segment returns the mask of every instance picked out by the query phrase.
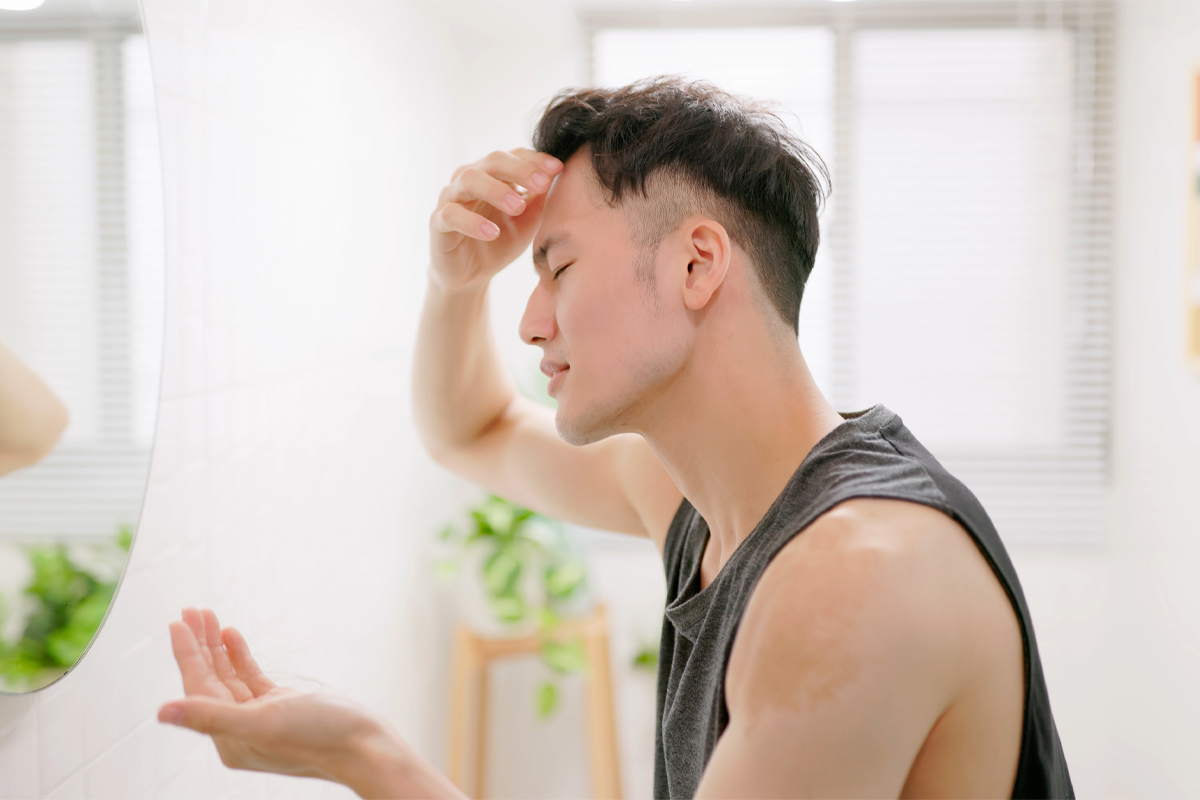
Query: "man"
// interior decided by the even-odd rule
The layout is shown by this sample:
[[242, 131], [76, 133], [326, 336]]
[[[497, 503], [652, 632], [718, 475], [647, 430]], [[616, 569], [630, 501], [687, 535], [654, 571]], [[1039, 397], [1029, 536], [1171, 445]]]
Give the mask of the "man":
[[[796, 338], [799, 302], [816, 253], [824, 174], [818, 159], [766, 112], [707, 86], [663, 79], [616, 90], [591, 90], [557, 96], [537, 126], [534, 149], [495, 153], [457, 171], [432, 216], [432, 265], [415, 366], [415, 413], [425, 444], [439, 462], [502, 495], [557, 518], [652, 539], [663, 556], [669, 585], [659, 676], [655, 796], [1071, 796], [1072, 788], [1048, 702], [1030, 619], [1014, 570], [984, 510], [885, 407], [839, 416], [812, 380]], [[263, 681], [236, 631], [222, 634], [212, 614], [189, 611], [172, 632], [189, 693], [223, 697], [167, 705], [163, 717], [214, 734], [229, 764], [330, 776], [365, 794], [428, 796], [454, 790], [383, 725], [329, 702], [286, 695]], [[542, 349], [556, 414], [517, 396], [495, 353], [485, 312], [488, 281], [532, 243], [538, 280], [520, 325], [522, 339]]]

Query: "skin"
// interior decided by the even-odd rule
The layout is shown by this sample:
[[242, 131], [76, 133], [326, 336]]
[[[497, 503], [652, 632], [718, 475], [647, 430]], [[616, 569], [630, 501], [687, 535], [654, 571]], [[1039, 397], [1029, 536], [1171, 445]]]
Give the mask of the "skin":
[[68, 410], [41, 377], [32, 370], [0, 339], [0, 476], [37, 463], [55, 448], [69, 422]]
[[[644, 255], [629, 231], [642, 199], [614, 208], [606, 204], [583, 151], [564, 165], [527, 149], [493, 154], [456, 171], [431, 217], [431, 269], [415, 359], [414, 408], [423, 443], [440, 463], [498, 493], [550, 516], [652, 539], [659, 548], [683, 495], [705, 516], [711, 530], [700, 573], [707, 586], [767, 510], [813, 445], [842, 422], [814, 383], [792, 331], [766, 303], [751, 263], [718, 221], [699, 214], [684, 218], [651, 255], [654, 281], [638, 280], [636, 266]], [[1011, 794], [1020, 741], [1024, 682], [1020, 629], [1005, 593], [966, 531], [939, 511], [901, 501], [862, 499], [839, 504], [788, 544], [765, 571], [743, 617], [725, 676], [730, 721], [701, 779], [699, 797], [996, 796]], [[229, 712], [218, 732], [231, 752], [253, 751], [250, 768], [304, 772], [395, 797], [458, 796], [387, 727], [360, 711], [358, 723], [310, 698], [290, 708], [254, 698], [202, 696], [210, 720]], [[487, 281], [532, 244], [538, 280], [519, 327], [522, 340], [543, 350], [557, 413], [518, 397], [487, 332]], [[192, 695], [165, 707], [164, 714], [191, 728]], [[191, 668], [208, 688], [218, 670], [217, 639], [210, 667], [193, 659]], [[312, 737], [329, 734], [327, 758], [301, 746]], [[309, 728], [326, 714], [335, 723], [319, 734]]]

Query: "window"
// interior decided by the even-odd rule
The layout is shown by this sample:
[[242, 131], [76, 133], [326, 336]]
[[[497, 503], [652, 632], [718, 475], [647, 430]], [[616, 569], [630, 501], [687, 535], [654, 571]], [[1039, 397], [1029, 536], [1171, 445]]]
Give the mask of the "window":
[[822, 216], [822, 248], [800, 311], [800, 342], [821, 387], [840, 410], [860, 409], [881, 402], [901, 415], [917, 436], [981, 498], [1007, 542], [1088, 543], [1100, 538], [1107, 463], [1111, 322], [1111, 123], [1113, 11], [1109, 4], [1040, 2], [911, 4], [898, 2], [874, 7], [841, 6], [777, 12], [771, 27], [746, 27], [715, 12], [699, 27], [684, 27], [698, 17], [640, 18], [632, 12], [593, 18], [593, 82], [609, 86], [664, 72], [706, 79], [730, 91], [777, 102], [781, 115], [827, 161], [833, 178], [833, 195]]

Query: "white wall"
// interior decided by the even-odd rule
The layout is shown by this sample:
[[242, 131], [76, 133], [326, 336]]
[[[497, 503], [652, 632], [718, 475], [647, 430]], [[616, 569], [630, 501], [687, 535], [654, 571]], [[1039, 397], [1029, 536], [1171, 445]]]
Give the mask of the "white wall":
[[1110, 793], [1115, 795], [1200, 796], [1200, 580], [1200, 403], [1200, 369], [1185, 365], [1185, 277], [1187, 200], [1194, 112], [1194, 74], [1200, 67], [1200, 3], [1170, 0], [1122, 3], [1119, 48], [1119, 246], [1116, 424], [1115, 429], [1111, 604], [1108, 634], [1112, 649], [1113, 707]]

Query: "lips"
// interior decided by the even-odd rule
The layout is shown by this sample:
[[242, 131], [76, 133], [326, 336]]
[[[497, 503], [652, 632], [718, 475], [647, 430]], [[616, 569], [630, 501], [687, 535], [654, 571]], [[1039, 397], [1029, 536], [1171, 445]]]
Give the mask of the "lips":
[[552, 379], [559, 373], [569, 369], [569, 365], [564, 362], [559, 362], [546, 358], [541, 361], [540, 366], [541, 371], [548, 377]]
[[540, 367], [542, 372], [547, 375], [550, 379], [547, 389], [547, 394], [553, 396], [555, 390], [569, 369], [569, 365], [562, 362], [557, 362], [550, 359], [544, 359], [541, 363]]

